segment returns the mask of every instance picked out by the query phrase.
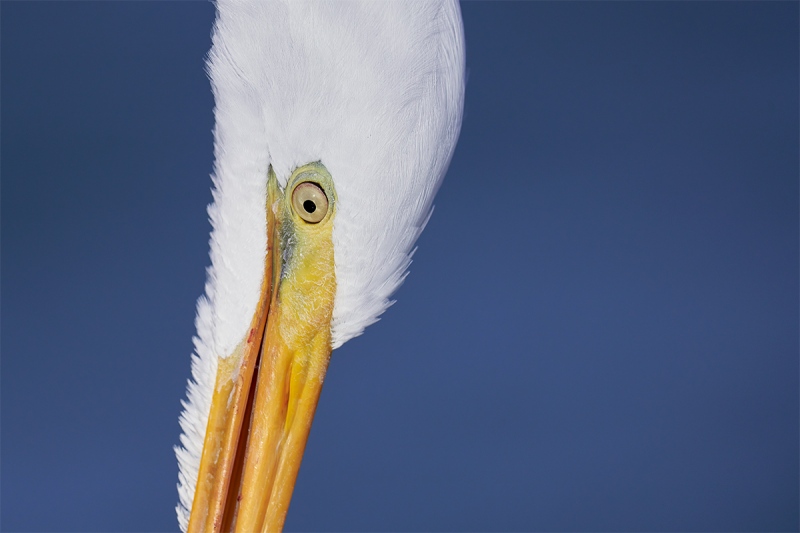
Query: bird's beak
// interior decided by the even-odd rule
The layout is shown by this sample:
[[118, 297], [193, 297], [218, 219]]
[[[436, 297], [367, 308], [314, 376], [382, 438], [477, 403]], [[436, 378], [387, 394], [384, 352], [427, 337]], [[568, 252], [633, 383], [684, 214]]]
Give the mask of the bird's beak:
[[286, 196], [281, 192], [274, 174], [270, 168], [266, 214], [269, 239], [264, 276], [258, 304], [246, 336], [231, 356], [220, 358], [188, 529], [192, 533], [231, 531], [252, 532], [281, 530], [288, 508], [331, 353], [330, 330], [335, 282], [331, 235], [333, 211], [319, 224], [305, 225], [292, 210], [291, 200], [287, 198], [302, 176], [304, 167], [295, 171], [286, 188]]

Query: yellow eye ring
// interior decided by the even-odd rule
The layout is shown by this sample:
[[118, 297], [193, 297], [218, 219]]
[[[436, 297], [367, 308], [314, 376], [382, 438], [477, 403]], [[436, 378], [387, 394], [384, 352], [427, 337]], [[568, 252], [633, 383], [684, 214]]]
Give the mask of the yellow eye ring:
[[329, 204], [328, 199], [323, 189], [317, 184], [309, 181], [301, 183], [294, 188], [292, 195], [292, 206], [300, 218], [309, 223], [314, 224], [318, 223], [325, 218], [329, 208]]

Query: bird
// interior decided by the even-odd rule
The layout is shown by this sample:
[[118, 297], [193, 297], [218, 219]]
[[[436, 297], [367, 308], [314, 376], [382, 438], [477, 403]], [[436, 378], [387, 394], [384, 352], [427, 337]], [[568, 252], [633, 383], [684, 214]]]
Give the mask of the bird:
[[212, 184], [210, 259], [204, 293], [198, 300], [190, 377], [180, 419], [180, 444], [175, 447], [179, 467], [177, 516], [182, 532], [275, 531], [282, 530], [332, 350], [361, 333], [393, 303], [390, 299], [407, 275], [415, 242], [432, 214], [432, 201], [449, 166], [461, 128], [465, 89], [465, 53], [463, 25], [457, 0], [374, 1], [218, 0], [207, 67], [215, 102], [214, 157]]

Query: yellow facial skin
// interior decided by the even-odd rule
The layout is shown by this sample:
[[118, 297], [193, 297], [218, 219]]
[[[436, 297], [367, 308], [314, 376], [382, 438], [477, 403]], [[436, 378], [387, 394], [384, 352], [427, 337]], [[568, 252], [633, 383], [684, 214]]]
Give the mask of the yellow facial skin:
[[[288, 181], [285, 193], [281, 192], [271, 168], [269, 173], [267, 217], [271, 233], [261, 300], [247, 337], [230, 357], [220, 362], [189, 527], [190, 532], [231, 531], [250, 532], [281, 531], [290, 500], [331, 352], [330, 326], [336, 289], [332, 236], [336, 199], [332, 178], [319, 162], [297, 168]], [[319, 207], [310, 204], [312, 213], [302, 211], [303, 200], [315, 200]], [[307, 182], [315, 185], [301, 188], [293, 205], [293, 192]], [[257, 360], [258, 364], [255, 387], [250, 386]], [[320, 191], [327, 205], [320, 203]]]

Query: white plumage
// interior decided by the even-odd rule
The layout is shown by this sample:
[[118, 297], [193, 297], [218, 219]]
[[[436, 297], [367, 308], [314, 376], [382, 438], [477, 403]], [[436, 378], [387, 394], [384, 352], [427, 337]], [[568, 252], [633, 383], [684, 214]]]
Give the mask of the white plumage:
[[427, 220], [433, 198], [453, 152], [460, 125], [464, 90], [464, 49], [459, 9], [455, 0], [405, 1], [270, 2], [259, 0], [220, 0], [208, 65], [216, 103], [214, 191], [209, 213], [213, 228], [210, 239], [211, 261], [204, 296], [198, 301], [197, 333], [187, 400], [181, 419], [181, 447], [177, 448], [180, 469], [178, 514], [181, 528], [185, 531], [191, 506], [219, 356], [228, 356], [244, 337], [257, 304], [267, 245], [267, 230], [264, 218], [267, 170], [271, 164], [282, 187], [295, 167], [321, 160], [335, 180], [339, 207], [333, 233], [337, 290], [331, 327], [333, 349], [360, 333], [390, 305], [389, 298], [403, 280], [410, 262], [410, 250]]

